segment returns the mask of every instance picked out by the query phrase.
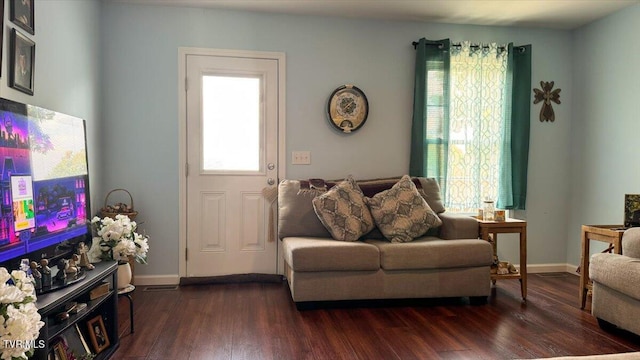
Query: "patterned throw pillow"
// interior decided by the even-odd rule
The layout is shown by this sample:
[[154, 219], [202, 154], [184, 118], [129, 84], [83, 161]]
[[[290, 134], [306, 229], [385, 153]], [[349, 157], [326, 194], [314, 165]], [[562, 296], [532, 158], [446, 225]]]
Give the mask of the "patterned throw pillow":
[[371, 198], [366, 199], [376, 224], [384, 236], [393, 242], [409, 242], [427, 232], [430, 228], [442, 225], [442, 221], [430, 207], [419, 193], [415, 185], [409, 176], [406, 175], [390, 189], [383, 191], [375, 195]]
[[365, 197], [353, 178], [349, 177], [346, 180], [333, 187], [325, 193], [314, 198], [312, 202], [314, 210], [319, 219], [331, 234], [334, 239], [345, 241], [355, 241], [373, 229], [375, 225], [371, 214], [365, 202]]

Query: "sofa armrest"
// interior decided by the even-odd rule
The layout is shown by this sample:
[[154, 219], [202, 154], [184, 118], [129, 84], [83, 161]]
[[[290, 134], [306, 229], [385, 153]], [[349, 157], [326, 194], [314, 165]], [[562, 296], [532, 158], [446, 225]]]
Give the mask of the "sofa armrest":
[[619, 292], [627, 295], [635, 299], [640, 300], [640, 259], [628, 257], [629, 256], [607, 253], [596, 253], [591, 256], [589, 267], [589, 273], [591, 280], [604, 285]]
[[471, 216], [445, 212], [438, 214], [443, 223], [440, 230], [439, 237], [443, 239], [473, 239], [478, 238], [479, 232], [479, 225], [476, 219]]

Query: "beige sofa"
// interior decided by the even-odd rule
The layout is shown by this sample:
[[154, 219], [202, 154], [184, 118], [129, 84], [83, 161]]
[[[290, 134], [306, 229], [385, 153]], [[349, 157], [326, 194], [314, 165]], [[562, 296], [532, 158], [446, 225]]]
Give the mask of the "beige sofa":
[[592, 313], [598, 320], [601, 326], [605, 328], [610, 324], [640, 335], [640, 285], [640, 228], [632, 228], [625, 231], [622, 240], [622, 255], [607, 253], [599, 253], [591, 256], [589, 270], [590, 277], [593, 282]]
[[[492, 263], [492, 249], [490, 243], [478, 239], [478, 223], [474, 218], [445, 212], [440, 197], [439, 187], [435, 179], [413, 178], [414, 182], [427, 202], [442, 221], [442, 226], [430, 230], [424, 236], [407, 243], [393, 243], [383, 238], [380, 232], [376, 229], [362, 237], [360, 241], [340, 241], [334, 240], [315, 214], [312, 203], [313, 198], [337, 183], [326, 181], [319, 187], [306, 181], [284, 180], [279, 184], [278, 201], [278, 233], [284, 253], [285, 273], [293, 300], [299, 306], [307, 302], [346, 300], [463, 297], [470, 297], [472, 302], [484, 303], [490, 292], [490, 267]], [[370, 197], [378, 192], [392, 187], [398, 179], [357, 181], [364, 195]]]

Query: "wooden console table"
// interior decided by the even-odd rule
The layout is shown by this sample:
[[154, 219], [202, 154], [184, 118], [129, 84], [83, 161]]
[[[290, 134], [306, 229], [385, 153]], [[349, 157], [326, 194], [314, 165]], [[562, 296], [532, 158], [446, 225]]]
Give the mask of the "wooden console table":
[[622, 254], [622, 249], [621, 244], [622, 240], [622, 236], [625, 230], [624, 225], [582, 225], [581, 248], [580, 279], [579, 304], [581, 309], [585, 308], [588, 291], [591, 291], [591, 285], [589, 277], [590, 240], [595, 240], [611, 244], [616, 254]]
[[[504, 221], [484, 221], [477, 218], [479, 225], [481, 238], [492, 243], [494, 256], [497, 254], [497, 247], [498, 233], [519, 233], [520, 267], [518, 274], [491, 274], [491, 279], [495, 285], [496, 280], [505, 279], [520, 279], [522, 300], [526, 302], [527, 288], [527, 222], [523, 220], [509, 218]], [[489, 238], [491, 234], [492, 239]]]

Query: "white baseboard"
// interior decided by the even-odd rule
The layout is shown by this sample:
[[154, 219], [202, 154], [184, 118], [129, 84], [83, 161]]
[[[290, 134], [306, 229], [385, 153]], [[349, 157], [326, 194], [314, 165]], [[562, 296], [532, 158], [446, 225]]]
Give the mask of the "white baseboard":
[[[575, 273], [577, 266], [565, 263], [559, 263], [557, 264], [529, 264], [527, 267], [528, 273], [543, 273], [560, 272]], [[520, 266], [515, 266], [518, 268]]]
[[134, 285], [138, 286], [149, 285], [179, 285], [179, 275], [175, 274], [176, 275], [135, 275], [134, 280]]
[[[174, 275], [135, 275], [134, 284], [139, 286], [148, 285], [178, 285], [180, 281], [180, 276], [176, 274]], [[576, 271], [577, 265], [565, 263], [559, 263], [557, 264], [529, 264], [527, 267], [529, 274], [544, 273], [564, 272], [580, 276]], [[521, 267], [517, 264], [514, 265], [518, 269]]]

